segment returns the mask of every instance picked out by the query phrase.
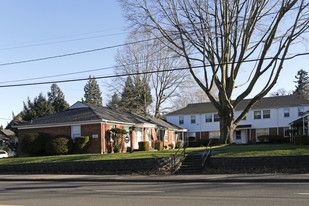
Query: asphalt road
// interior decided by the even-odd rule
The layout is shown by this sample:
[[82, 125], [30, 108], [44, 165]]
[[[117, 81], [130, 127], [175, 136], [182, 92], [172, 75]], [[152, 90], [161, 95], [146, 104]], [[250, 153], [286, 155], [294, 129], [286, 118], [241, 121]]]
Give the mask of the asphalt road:
[[99, 206], [99, 205], [136, 206], [141, 205], [146, 206], [157, 205], [162, 206], [166, 205], [171, 206], [175, 205], [179, 206], [210, 205], [247, 205], [260, 205], [258, 206], [277, 205], [284, 206], [309, 205], [309, 183], [137, 183], [103, 182], [55, 182], [35, 181], [31, 182], [5, 181], [0, 183], [0, 206], [5, 205], [45, 206], [56, 206], [60, 205], [71, 206]]

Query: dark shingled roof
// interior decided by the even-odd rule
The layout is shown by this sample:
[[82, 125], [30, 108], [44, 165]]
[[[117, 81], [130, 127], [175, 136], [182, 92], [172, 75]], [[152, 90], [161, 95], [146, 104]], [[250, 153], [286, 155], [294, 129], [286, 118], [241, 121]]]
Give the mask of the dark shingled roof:
[[[279, 108], [292, 107], [296, 107], [304, 105], [309, 105], [309, 100], [298, 97], [300, 96], [294, 95], [290, 95], [288, 96], [287, 96], [266, 97], [262, 99], [255, 104], [252, 109], [258, 109]], [[205, 103], [188, 104], [186, 107], [167, 114], [167, 116], [180, 115], [194, 114], [213, 113], [217, 113], [217, 111], [210, 101]], [[236, 111], [242, 111], [248, 104], [251, 100], [252, 99], [246, 99], [239, 103], [239, 104], [237, 108], [236, 107]]]
[[159, 127], [167, 128], [172, 129], [184, 129], [179, 127], [166, 122], [166, 121], [152, 117], [146, 117], [127, 112], [123, 112], [111, 109], [107, 107], [97, 106], [86, 103], [82, 103], [83, 107], [73, 107], [68, 109], [64, 111], [42, 117], [29, 122], [22, 123], [16, 126], [19, 127], [36, 126], [40, 125], [61, 124], [77, 122], [96, 121], [101, 121], [105, 120], [115, 122], [119, 122], [133, 124], [144, 124], [146, 123], [151, 124], [155, 124]]

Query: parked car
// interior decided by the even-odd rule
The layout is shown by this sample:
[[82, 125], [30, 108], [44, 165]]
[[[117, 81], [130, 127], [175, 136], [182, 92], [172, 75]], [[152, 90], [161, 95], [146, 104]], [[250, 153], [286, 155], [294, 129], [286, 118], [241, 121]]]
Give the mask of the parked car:
[[0, 158], [7, 158], [8, 157], [8, 153], [6, 151], [2, 150], [0, 150]]

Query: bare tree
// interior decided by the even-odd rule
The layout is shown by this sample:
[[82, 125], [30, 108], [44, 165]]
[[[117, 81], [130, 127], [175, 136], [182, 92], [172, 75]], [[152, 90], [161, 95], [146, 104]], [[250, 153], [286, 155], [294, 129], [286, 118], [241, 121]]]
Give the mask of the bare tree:
[[278, 89], [277, 91], [269, 93], [271, 94], [269, 95], [274, 97], [277, 96], [282, 96], [291, 95], [292, 93], [292, 91], [287, 91], [286, 89], [282, 88]]
[[149, 83], [154, 92], [154, 113], [155, 117], [159, 117], [165, 109], [164, 104], [168, 100], [175, 97], [177, 89], [184, 79], [189, 75], [188, 71], [182, 71], [178, 72], [170, 69], [182, 67], [184, 66], [184, 59], [175, 54], [172, 50], [160, 41], [152, 36], [149, 32], [144, 30], [140, 32], [132, 31], [128, 38], [128, 42], [139, 42], [134, 44], [129, 44], [123, 49], [118, 51], [116, 58], [116, 62], [122, 66], [116, 70], [116, 74], [124, 74], [141, 73], [137, 75], [131, 75], [134, 82], [136, 78], [140, 78], [145, 82]]
[[[177, 110], [186, 107], [188, 104], [197, 103], [209, 102], [210, 101], [205, 93], [196, 83], [193, 78], [187, 78], [185, 82], [184, 81], [178, 89], [178, 92], [176, 93], [177, 97], [172, 100], [172, 110]], [[212, 94], [216, 94], [218, 90], [214, 87], [212, 90]], [[217, 96], [216, 99], [218, 99]]]
[[[220, 117], [220, 142], [233, 143], [233, 133], [236, 127], [257, 101], [264, 97], [275, 85], [287, 56], [290, 46], [300, 38], [302, 34], [308, 30], [308, 3], [304, 0], [236, 0], [232, 1], [224, 0], [123, 0], [122, 4], [126, 12], [126, 17], [136, 26], [146, 26], [151, 31], [162, 34], [158, 38], [162, 38], [174, 46], [174, 52], [185, 58], [191, 74], [197, 83], [201, 87], [217, 110]], [[240, 102], [250, 94], [256, 86], [260, 89], [246, 106], [241, 115], [234, 119], [234, 112]], [[219, 101], [215, 99], [210, 89], [215, 84], [219, 92]], [[199, 75], [194, 68], [195, 64], [201, 66], [204, 74]], [[234, 101], [230, 100], [237, 87], [239, 94]], [[255, 61], [249, 65], [248, 61]]]

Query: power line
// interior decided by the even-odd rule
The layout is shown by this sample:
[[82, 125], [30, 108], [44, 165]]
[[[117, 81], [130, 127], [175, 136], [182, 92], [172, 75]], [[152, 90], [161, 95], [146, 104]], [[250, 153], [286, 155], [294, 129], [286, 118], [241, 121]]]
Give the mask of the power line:
[[[21, 84], [1, 85], [0, 84], [0, 88], [16, 87], [27, 86], [41, 85], [45, 84], [62, 83], [72, 82], [83, 81], [91, 79], [104, 79], [121, 77], [135, 75], [147, 74], [173, 71], [186, 70], [190, 68], [188, 67], [181, 67], [183, 68], [178, 68], [163, 70], [156, 71], [140, 72], [133, 73], [127, 74], [112, 75], [106, 76], [101, 76], [93, 78], [82, 78], [63, 80], [50, 81], [42, 82], [27, 83]], [[255, 59], [247, 60], [239, 62], [233, 62], [236, 63], [245, 63], [258, 61], [263, 60], [270, 60], [274, 59], [278, 60], [282, 60], [282, 58], [278, 58], [268, 57], [267, 58], [259, 59]], [[300, 56], [305, 56], [309, 55], [309, 52], [305, 53], [301, 53], [288, 57], [285, 58], [285, 60], [290, 60]], [[193, 66], [192, 69], [202, 68], [206, 67], [223, 65], [228, 64], [234, 64], [232, 63], [221, 63], [223, 64], [207, 65], [197, 66]]]

